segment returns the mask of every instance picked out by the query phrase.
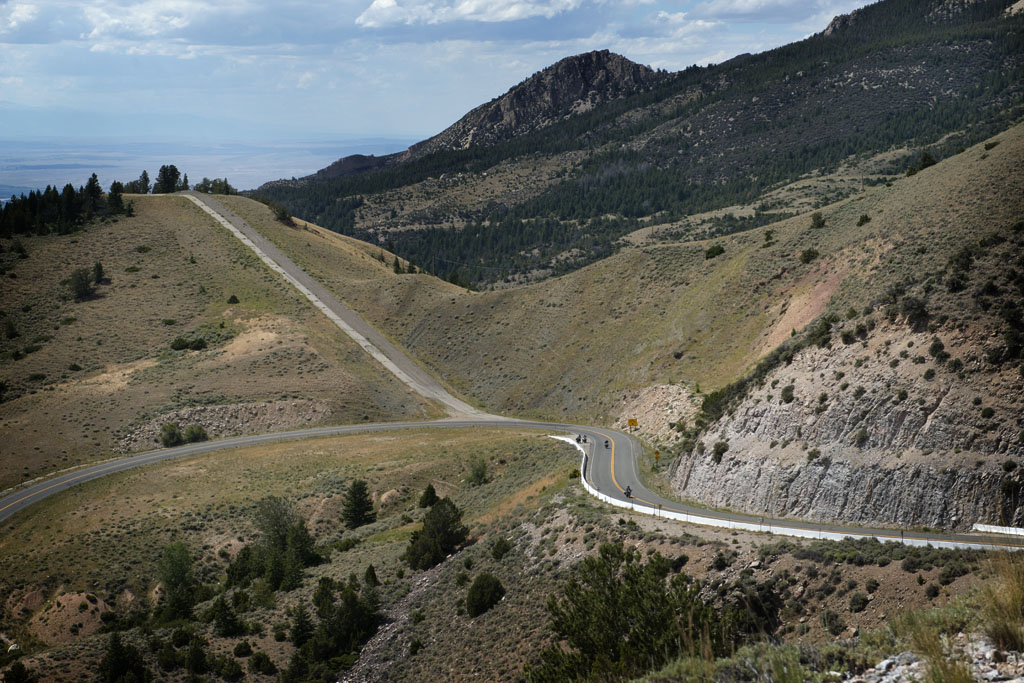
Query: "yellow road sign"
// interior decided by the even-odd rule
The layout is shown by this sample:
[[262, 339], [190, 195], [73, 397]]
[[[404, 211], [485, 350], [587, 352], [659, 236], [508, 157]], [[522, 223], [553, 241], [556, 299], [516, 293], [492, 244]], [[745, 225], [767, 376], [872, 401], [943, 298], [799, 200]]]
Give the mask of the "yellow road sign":
[[631, 427], [636, 427], [638, 426], [638, 422], [636, 418], [629, 418], [627, 421], [628, 426]]

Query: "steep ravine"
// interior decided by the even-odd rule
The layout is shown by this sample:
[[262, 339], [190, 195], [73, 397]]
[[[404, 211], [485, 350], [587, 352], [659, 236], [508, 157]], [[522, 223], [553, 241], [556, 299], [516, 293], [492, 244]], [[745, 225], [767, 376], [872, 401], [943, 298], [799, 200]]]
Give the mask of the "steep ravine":
[[[826, 521], [963, 529], [977, 523], [1024, 524], [1020, 464], [1024, 463], [1024, 434], [1022, 430], [1022, 376], [1015, 365], [1001, 370], [987, 364], [977, 350], [981, 340], [957, 329], [915, 334], [900, 323], [878, 327], [866, 340], [845, 344], [836, 339], [831, 349], [811, 348], [798, 354], [790, 365], [779, 368], [731, 413], [705, 432], [695, 450], [678, 458], [671, 481], [678, 495], [705, 504], [756, 513]], [[952, 360], [940, 363], [928, 351], [938, 337]], [[953, 358], [965, 364], [960, 372], [950, 368]], [[783, 391], [792, 385], [791, 400]]]

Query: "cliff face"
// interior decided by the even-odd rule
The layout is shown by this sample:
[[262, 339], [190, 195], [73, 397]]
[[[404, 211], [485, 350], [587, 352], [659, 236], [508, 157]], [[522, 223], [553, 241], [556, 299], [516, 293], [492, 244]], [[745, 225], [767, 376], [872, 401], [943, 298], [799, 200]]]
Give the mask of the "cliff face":
[[474, 109], [453, 125], [436, 136], [413, 146], [409, 151], [414, 157], [445, 149], [463, 149], [476, 145], [485, 146], [512, 139], [581, 113], [618, 98], [642, 92], [661, 80], [663, 76], [649, 68], [605, 50], [568, 57], [535, 74], [499, 97]]
[[[819, 520], [964, 529], [975, 523], [1022, 524], [1020, 464], [1024, 458], [1021, 374], [1015, 366], [1001, 371], [989, 368], [977, 352], [981, 339], [957, 330], [916, 333], [899, 324], [879, 326], [866, 340], [803, 351], [704, 435], [700, 446], [677, 463], [672, 482], [679, 495], [705, 504], [779, 516]], [[952, 358], [944, 363], [934, 358], [935, 338]], [[727, 449], [716, 464], [715, 444], [726, 443]]]

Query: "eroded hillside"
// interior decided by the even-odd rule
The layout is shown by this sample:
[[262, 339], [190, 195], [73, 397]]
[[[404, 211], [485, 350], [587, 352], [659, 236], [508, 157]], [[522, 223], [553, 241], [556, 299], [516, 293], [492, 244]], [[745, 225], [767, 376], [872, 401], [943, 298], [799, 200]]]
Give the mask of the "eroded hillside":
[[[3, 402], [0, 406], [0, 487], [120, 451], [156, 448], [162, 424], [201, 425], [210, 437], [277, 430], [327, 422], [351, 422], [431, 416], [433, 411], [380, 368], [289, 286], [264, 267], [250, 251], [181, 196], [135, 196], [133, 217], [93, 224], [72, 235], [19, 236], [26, 258], [5, 247], [2, 359]], [[66, 281], [77, 267], [92, 268], [99, 261], [104, 274], [93, 295], [80, 302], [71, 297]]]
[[[687, 440], [692, 422], [678, 420], [675, 438], [683, 452], [673, 471], [672, 485], [679, 495], [706, 503], [768, 514], [802, 518], [964, 529], [978, 522], [1018, 526], [1024, 519], [1020, 465], [1024, 456], [1024, 373], [1021, 356], [1024, 297], [1024, 162], [1021, 126], [902, 182], [915, 196], [903, 198], [910, 215], [887, 232], [885, 256], [846, 280], [829, 309], [837, 316], [823, 338], [784, 360], [720, 420], [709, 425], [695, 445]], [[936, 215], [920, 203], [934, 191], [944, 192], [950, 208]], [[872, 290], [876, 294], [865, 308], [854, 300]], [[984, 173], [989, 162], [1000, 172]], [[890, 283], [881, 292], [877, 282]]]

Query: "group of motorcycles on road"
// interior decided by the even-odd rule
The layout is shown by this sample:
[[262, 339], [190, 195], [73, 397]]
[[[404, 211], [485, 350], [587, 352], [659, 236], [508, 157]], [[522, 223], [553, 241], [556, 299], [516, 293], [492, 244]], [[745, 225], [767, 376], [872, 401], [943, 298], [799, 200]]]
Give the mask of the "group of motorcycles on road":
[[[587, 435], [577, 435], [576, 440], [577, 443], [588, 443]], [[606, 449], [610, 447], [610, 442], [606, 439], [604, 442], [604, 446]]]
[[[583, 434], [578, 434], [576, 438], [576, 443], [588, 443], [587, 435]], [[627, 498], [631, 497], [631, 486], [626, 486], [624, 493]], [[610, 448], [610, 443], [608, 439], [604, 440], [604, 445], [605, 449]]]

